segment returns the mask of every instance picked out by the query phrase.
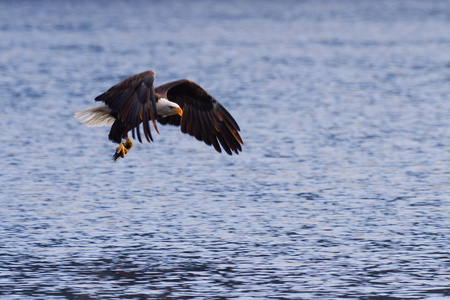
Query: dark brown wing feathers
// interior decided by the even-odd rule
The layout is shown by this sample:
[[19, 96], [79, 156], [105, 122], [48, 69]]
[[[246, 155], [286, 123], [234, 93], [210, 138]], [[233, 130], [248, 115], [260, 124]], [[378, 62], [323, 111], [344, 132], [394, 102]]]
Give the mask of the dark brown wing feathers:
[[142, 142], [139, 129], [139, 124], [143, 122], [144, 135], [147, 141], [153, 141], [150, 130], [149, 121], [152, 121], [156, 131], [158, 132], [155, 121], [156, 117], [156, 99], [153, 84], [155, 76], [155, 72], [151, 71], [147, 71], [142, 73], [134, 75], [115, 85], [106, 92], [95, 98], [96, 101], [104, 101], [113, 111], [117, 113], [117, 119], [121, 121], [127, 130], [133, 130], [133, 137], [135, 137], [134, 130], [136, 130], [138, 140]]
[[221, 152], [221, 146], [230, 156], [233, 152], [237, 153], [242, 150], [241, 145], [243, 142], [238, 132], [240, 129], [237, 123], [228, 111], [216, 100], [198, 85], [195, 82], [185, 79], [165, 84], [156, 88], [155, 91], [158, 95], [178, 104], [182, 108], [183, 112], [182, 117], [176, 115], [158, 119], [161, 124], [168, 124], [180, 126], [181, 131], [195, 137], [197, 139], [203, 141], [208, 145], [213, 145], [217, 152]]

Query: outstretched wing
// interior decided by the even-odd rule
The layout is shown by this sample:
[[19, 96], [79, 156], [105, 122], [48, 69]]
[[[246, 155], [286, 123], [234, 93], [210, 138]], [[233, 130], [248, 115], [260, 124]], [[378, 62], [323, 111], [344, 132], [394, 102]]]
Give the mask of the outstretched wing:
[[157, 120], [162, 124], [168, 124], [180, 126], [182, 132], [193, 136], [198, 140], [203, 141], [208, 145], [213, 145], [217, 152], [221, 152], [221, 145], [225, 152], [231, 155], [233, 150], [236, 154], [242, 150], [241, 145], [243, 142], [239, 134], [240, 129], [237, 123], [231, 115], [223, 106], [196, 83], [187, 79], [183, 79], [159, 86], [154, 90], [158, 95], [178, 104], [183, 110], [182, 116], [176, 115], [165, 117]]
[[155, 92], [153, 86], [155, 75], [155, 71], [148, 71], [134, 75], [113, 86], [106, 92], [96, 97], [95, 101], [104, 101], [113, 112], [117, 114], [117, 119], [121, 121], [125, 126], [129, 130], [133, 129], [133, 138], [135, 129], [136, 129], [139, 142], [142, 142], [139, 130], [139, 124], [143, 122], [144, 135], [148, 142], [153, 141], [150, 130], [149, 121], [151, 120], [156, 131], [158, 132], [155, 121], [156, 117], [156, 103]]

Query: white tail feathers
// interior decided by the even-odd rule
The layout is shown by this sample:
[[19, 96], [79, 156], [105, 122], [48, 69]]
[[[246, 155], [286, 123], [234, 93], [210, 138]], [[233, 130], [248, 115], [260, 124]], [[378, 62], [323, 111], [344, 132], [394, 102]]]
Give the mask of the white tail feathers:
[[82, 110], [74, 112], [75, 118], [79, 120], [84, 125], [88, 127], [93, 127], [110, 126], [114, 123], [116, 119], [110, 115], [111, 109], [106, 105], [102, 105], [100, 106], [92, 107]]

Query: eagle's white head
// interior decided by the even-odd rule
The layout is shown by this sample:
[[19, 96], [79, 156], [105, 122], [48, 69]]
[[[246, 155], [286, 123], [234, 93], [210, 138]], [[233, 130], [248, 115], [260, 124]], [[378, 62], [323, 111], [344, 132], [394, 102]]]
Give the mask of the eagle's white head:
[[160, 98], [156, 103], [156, 107], [157, 113], [159, 116], [164, 117], [173, 115], [177, 114], [181, 116], [182, 114], [182, 110], [178, 104], [174, 102], [172, 102], [165, 98]]

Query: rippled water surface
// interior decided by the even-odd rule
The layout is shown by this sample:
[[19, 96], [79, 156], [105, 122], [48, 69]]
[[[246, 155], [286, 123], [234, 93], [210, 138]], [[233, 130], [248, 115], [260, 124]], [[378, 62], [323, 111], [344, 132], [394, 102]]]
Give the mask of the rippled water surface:
[[[448, 1], [352, 1], [71, 1], [0, 1], [0, 122], [3, 138], [0, 166], [0, 299], [231, 299], [322, 299], [345, 298], [382, 299], [439, 299], [450, 296], [450, 5]], [[149, 69], [157, 71], [156, 85], [181, 78], [194, 79], [228, 108], [240, 125], [245, 145], [240, 156], [226, 156], [171, 127], [161, 126], [153, 144], [136, 144], [124, 160], [110, 161], [115, 147], [107, 138], [109, 128], [85, 128], [73, 118], [73, 111], [94, 105], [94, 98], [125, 77]]]

